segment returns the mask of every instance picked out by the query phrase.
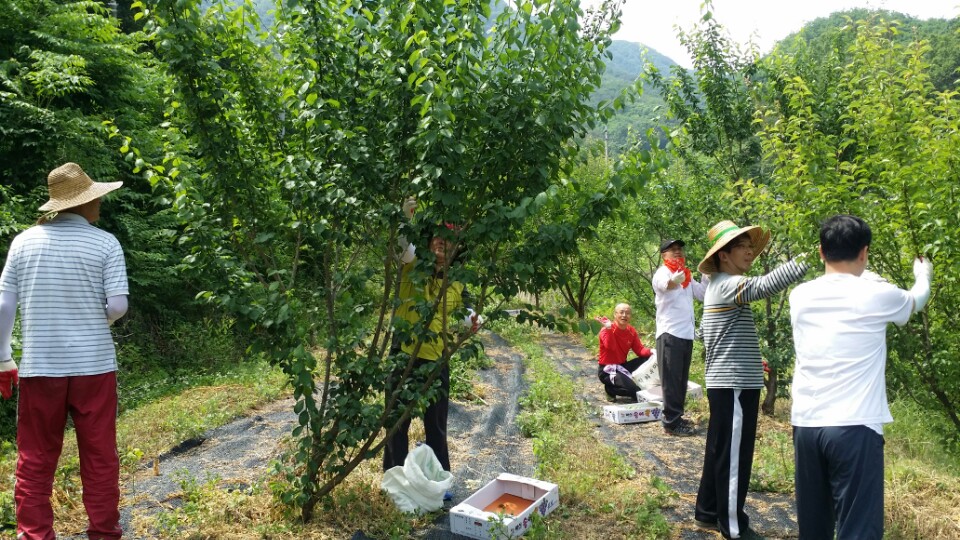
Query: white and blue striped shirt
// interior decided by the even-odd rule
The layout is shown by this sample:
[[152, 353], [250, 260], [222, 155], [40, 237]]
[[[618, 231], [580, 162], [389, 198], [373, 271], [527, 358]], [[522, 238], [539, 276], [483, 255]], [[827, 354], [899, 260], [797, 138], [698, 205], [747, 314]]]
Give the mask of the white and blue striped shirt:
[[82, 216], [63, 212], [50, 222], [32, 227], [17, 236], [12, 242], [0, 280], [0, 291], [9, 291], [18, 294], [23, 346], [19, 377], [98, 375], [116, 370], [116, 353], [105, 309], [106, 298], [129, 294], [124, 256], [120, 244], [112, 234], [92, 226]]

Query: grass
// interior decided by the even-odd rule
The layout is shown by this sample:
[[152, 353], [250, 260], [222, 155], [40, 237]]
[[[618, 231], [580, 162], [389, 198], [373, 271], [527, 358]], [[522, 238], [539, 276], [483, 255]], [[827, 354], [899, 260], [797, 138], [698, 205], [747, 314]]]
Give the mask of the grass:
[[[885, 526], [887, 539], [947, 539], [960, 538], [960, 452], [941, 435], [954, 429], [946, 421], [930, 414], [909, 399], [891, 401], [890, 405], [895, 421], [884, 428], [885, 442]], [[790, 399], [779, 398], [776, 404], [776, 411], [773, 418], [760, 414], [750, 490], [754, 491], [792, 494], [794, 489], [794, 457], [790, 419]], [[690, 380], [704, 385], [703, 342], [695, 341]], [[709, 417], [708, 400], [688, 400], [686, 410], [689, 415], [705, 419]], [[596, 336], [584, 336], [584, 344], [595, 353], [598, 346]], [[652, 346], [652, 337], [641, 330], [641, 337], [645, 345]]]
[[[640, 477], [615, 449], [597, 441], [583, 404], [576, 397], [575, 382], [557, 372], [537, 342], [537, 328], [501, 321], [494, 329], [524, 353], [531, 387], [522, 399], [521, 430], [530, 437], [538, 460], [538, 477], [560, 484], [561, 507], [526, 533], [528, 538], [670, 538], [674, 533], [661, 510], [676, 504], [677, 496], [657, 477]], [[134, 526], [162, 531], [164, 538], [201, 538], [340, 539], [358, 529], [375, 538], [403, 539], [411, 537], [441, 516], [437, 513], [411, 516], [399, 512], [379, 487], [382, 476], [378, 459], [367, 460], [321, 504], [316, 521], [305, 525], [274, 496], [283, 479], [277, 474], [242, 488], [223, 485], [218, 478], [180, 477], [180, 504]], [[137, 405], [125, 408], [118, 421], [118, 443], [125, 477], [171, 447], [284, 395], [284, 375], [263, 361], [232, 362], [193, 378], [175, 378], [176, 393], [150, 382], [153, 400], [134, 390]], [[960, 456], [938, 436], [951, 428], [908, 400], [891, 402], [895, 423], [886, 426], [886, 539], [943, 539], [960, 537]], [[793, 454], [788, 399], [779, 399], [775, 417], [760, 416], [751, 490], [793, 493]], [[79, 466], [72, 434], [68, 434], [56, 478], [53, 502], [59, 528], [81, 532], [86, 520], [80, 499]], [[0, 445], [0, 523], [13, 524], [12, 487], [15, 447], [9, 441]], [[452, 384], [459, 399], [483, 403], [483, 389], [473, 386], [474, 371], [490, 364], [484, 356], [453, 369]], [[696, 342], [690, 380], [703, 383], [702, 347]], [[709, 412], [706, 399], [687, 402], [688, 413], [705, 419]], [[411, 439], [422, 438], [422, 427], [416, 420], [411, 427]]]
[[494, 329], [525, 354], [528, 378], [532, 381], [528, 393], [520, 400], [523, 410], [518, 419], [520, 429], [525, 435], [533, 437], [533, 448], [538, 461], [538, 477], [558, 484], [561, 497], [561, 507], [545, 521], [547, 538], [668, 538], [671, 529], [660, 510], [676, 498], [676, 494], [656, 478], [640, 478], [616, 449], [599, 441], [587, 419], [589, 415], [584, 403], [576, 397], [575, 382], [556, 371], [537, 343], [537, 328], [502, 321]]
[[[151, 460], [180, 442], [197, 436], [207, 430], [224, 424], [257, 406], [279, 398], [284, 391], [284, 378], [281, 372], [262, 361], [234, 365], [234, 370], [208, 376], [203, 380], [220, 383], [192, 388], [176, 395], [163, 398], [138, 408], [125, 410], [118, 419], [117, 428], [118, 449], [122, 466], [122, 480], [133, 474], [145, 459]], [[72, 430], [68, 430], [56, 475], [52, 500], [56, 523], [65, 530], [81, 530], [85, 528], [86, 518], [82, 504], [77, 447]], [[7, 443], [0, 461], [0, 493], [12, 494], [13, 473], [16, 460], [15, 446]], [[0, 513], [7, 527], [14, 526], [12, 497], [0, 497]]]

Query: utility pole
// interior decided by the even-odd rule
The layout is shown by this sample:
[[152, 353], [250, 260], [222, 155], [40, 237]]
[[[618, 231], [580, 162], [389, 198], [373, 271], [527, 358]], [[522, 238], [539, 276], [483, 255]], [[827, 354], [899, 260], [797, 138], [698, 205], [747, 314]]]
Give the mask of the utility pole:
[[609, 163], [608, 154], [608, 130], [605, 126], [604, 131], [604, 153], [605, 165]]

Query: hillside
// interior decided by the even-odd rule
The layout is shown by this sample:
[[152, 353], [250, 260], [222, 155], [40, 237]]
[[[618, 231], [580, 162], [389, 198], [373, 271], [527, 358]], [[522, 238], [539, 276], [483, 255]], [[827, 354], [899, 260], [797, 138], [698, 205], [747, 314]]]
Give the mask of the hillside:
[[[614, 99], [620, 94], [621, 90], [633, 84], [648, 62], [664, 73], [669, 73], [675, 62], [662, 54], [639, 43], [618, 40], [614, 40], [610, 49], [612, 58], [608, 61], [601, 86], [592, 97], [595, 102]], [[663, 101], [657, 92], [645, 90], [634, 102], [626, 102], [623, 110], [610, 119], [606, 127], [607, 141], [611, 152], [616, 152], [630, 144], [649, 129], [658, 126], [658, 117], [664, 114]], [[593, 131], [593, 136], [602, 139], [605, 133], [602, 126]]]
[[794, 50], [796, 39], [818, 47], [832, 46], [840, 29], [845, 27], [851, 22], [882, 19], [891, 22], [896, 21], [898, 28], [895, 40], [902, 43], [918, 39], [926, 40], [930, 46], [925, 58], [932, 65], [929, 72], [934, 85], [939, 91], [955, 87], [958, 79], [957, 71], [960, 66], [960, 18], [922, 20], [897, 12], [882, 10], [854, 9], [834, 13], [829, 16], [816, 19], [782, 40], [778, 45], [783, 51], [788, 53]]
[[[795, 40], [800, 40], [823, 47], [832, 46], [839, 30], [854, 21], [882, 18], [888, 21], [897, 21], [899, 27], [898, 40], [905, 41], [920, 38], [929, 41], [930, 48], [927, 54], [932, 82], [938, 90], [945, 90], [956, 86], [960, 61], [960, 18], [920, 20], [901, 13], [882, 10], [855, 9], [833, 13], [829, 16], [815, 19], [781, 41], [778, 46], [785, 52], [793, 51]], [[617, 98], [621, 90], [631, 85], [642, 71], [646, 61], [652, 62], [662, 73], [668, 73], [676, 63], [667, 57], [639, 43], [615, 40], [611, 47], [612, 58], [608, 62], [601, 86], [593, 96], [595, 102]], [[626, 103], [623, 110], [609, 120], [606, 127], [598, 127], [591, 135], [603, 140], [605, 131], [610, 152], [615, 152], [625, 147], [651, 127], [655, 127], [665, 114], [661, 97], [653, 90], [646, 90], [634, 103]]]

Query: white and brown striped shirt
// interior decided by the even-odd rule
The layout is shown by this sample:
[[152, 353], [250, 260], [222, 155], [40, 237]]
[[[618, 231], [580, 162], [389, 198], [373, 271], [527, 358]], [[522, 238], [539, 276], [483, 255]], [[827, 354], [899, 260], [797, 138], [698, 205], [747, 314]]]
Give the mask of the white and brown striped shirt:
[[801, 278], [810, 267], [805, 264], [789, 261], [763, 276], [751, 277], [721, 273], [713, 274], [705, 292], [703, 313], [701, 322], [706, 352], [706, 367], [705, 380], [708, 388], [759, 389], [763, 387], [763, 367], [754, 318], [750, 303], [773, 295], [786, 289]]
[[116, 370], [116, 353], [105, 310], [106, 297], [129, 294], [124, 257], [120, 244], [113, 235], [89, 224], [85, 218], [71, 213], [62, 213], [50, 222], [32, 227], [17, 236], [12, 242], [0, 280], [0, 291], [10, 291], [18, 294], [23, 346], [20, 370], [20, 377], [50, 376], [55, 377], [104, 374]]

